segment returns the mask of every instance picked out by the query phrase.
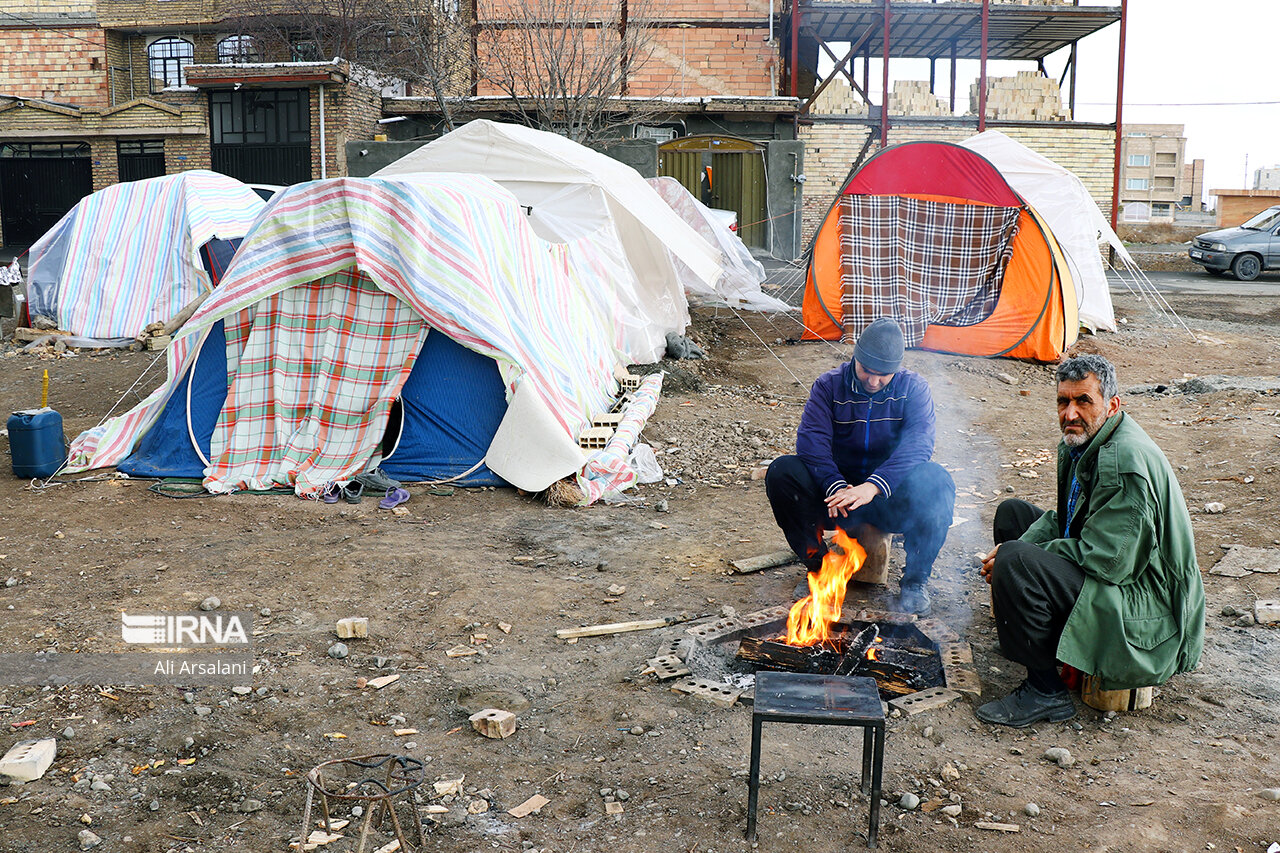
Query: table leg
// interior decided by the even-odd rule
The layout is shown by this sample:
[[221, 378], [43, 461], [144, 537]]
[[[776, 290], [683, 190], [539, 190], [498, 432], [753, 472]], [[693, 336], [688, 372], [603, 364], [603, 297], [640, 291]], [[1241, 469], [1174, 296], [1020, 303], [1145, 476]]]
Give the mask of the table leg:
[[753, 716], [749, 778], [748, 784], [747, 823], [746, 837], [749, 842], [754, 842], [756, 838], [756, 815], [758, 796], [762, 726], [763, 719]]
[[871, 780], [873, 740], [874, 728], [863, 726], [864, 738], [862, 753], [862, 772], [860, 789], [864, 794], [870, 790]]
[[886, 731], [884, 727], [876, 727], [874, 731], [874, 755], [872, 763], [872, 772], [870, 798], [870, 813], [868, 839], [868, 848], [875, 848], [878, 834], [882, 779], [883, 759]]

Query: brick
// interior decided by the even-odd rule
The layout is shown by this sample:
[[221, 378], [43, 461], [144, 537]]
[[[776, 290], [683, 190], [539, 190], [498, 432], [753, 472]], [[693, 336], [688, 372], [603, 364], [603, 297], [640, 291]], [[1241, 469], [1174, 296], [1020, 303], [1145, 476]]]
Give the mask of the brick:
[[1280, 600], [1257, 600], [1255, 603], [1255, 618], [1258, 623], [1269, 623], [1280, 622]]
[[690, 670], [678, 656], [660, 656], [647, 660], [648, 666], [653, 669], [655, 675], [660, 681], [691, 674]]
[[19, 782], [28, 782], [40, 779], [52, 763], [56, 754], [56, 738], [45, 738], [44, 739], [20, 741], [12, 746], [0, 760], [0, 777]]
[[742, 691], [707, 679], [693, 677], [689, 677], [676, 682], [671, 685], [672, 691], [698, 697], [704, 699], [722, 707], [728, 708], [735, 704]]
[[489, 708], [471, 715], [469, 719], [474, 729], [485, 737], [496, 739], [502, 739], [514, 734], [516, 727], [516, 715], [505, 710]]
[[909, 716], [946, 706], [960, 698], [960, 694], [955, 691], [940, 687], [936, 687], [889, 700], [889, 705], [901, 711], [904, 715]]
[[336, 624], [336, 632], [338, 637], [342, 639], [364, 638], [368, 638], [368, 619], [365, 617], [347, 617], [338, 620]]

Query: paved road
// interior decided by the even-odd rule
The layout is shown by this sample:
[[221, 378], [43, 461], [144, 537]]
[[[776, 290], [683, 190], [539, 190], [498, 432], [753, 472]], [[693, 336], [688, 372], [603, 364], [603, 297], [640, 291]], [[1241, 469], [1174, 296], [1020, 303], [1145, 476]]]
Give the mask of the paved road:
[[[1280, 297], [1280, 272], [1265, 273], [1253, 282], [1241, 282], [1227, 276], [1216, 276], [1203, 272], [1165, 272], [1154, 271], [1146, 273], [1149, 279], [1162, 292], [1224, 296], [1271, 296]], [[1123, 291], [1125, 285], [1118, 277], [1111, 275], [1111, 284], [1113, 291]]]

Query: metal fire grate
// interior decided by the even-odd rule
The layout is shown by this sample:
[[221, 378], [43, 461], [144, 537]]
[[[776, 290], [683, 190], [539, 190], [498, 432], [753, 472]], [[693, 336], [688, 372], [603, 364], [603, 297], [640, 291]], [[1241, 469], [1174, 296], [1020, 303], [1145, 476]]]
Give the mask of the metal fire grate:
[[[375, 826], [381, 829], [384, 821], [389, 818], [394, 836], [402, 853], [410, 853], [423, 849], [425, 842], [421, 823], [414, 802], [414, 792], [424, 781], [424, 765], [420, 760], [405, 756], [390, 754], [372, 754], [325, 761], [306, 774], [307, 795], [298, 850], [307, 850], [312, 831], [311, 818], [314, 799], [318, 796], [323, 817], [323, 831], [328, 836], [334, 836], [347, 822], [337, 825], [330, 814], [330, 800], [349, 806], [363, 806], [363, 817], [355, 853], [365, 853], [370, 829]], [[417, 847], [410, 846], [395, 808], [407, 801], [411, 822], [416, 829]]]

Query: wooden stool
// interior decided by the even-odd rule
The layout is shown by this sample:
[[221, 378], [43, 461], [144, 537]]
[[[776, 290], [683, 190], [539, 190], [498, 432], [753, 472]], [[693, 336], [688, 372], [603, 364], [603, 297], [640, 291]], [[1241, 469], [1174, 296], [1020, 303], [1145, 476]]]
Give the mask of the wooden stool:
[[756, 673], [747, 810], [747, 841], [755, 842], [762, 726], [765, 721], [824, 725], [858, 726], [864, 728], [861, 789], [870, 795], [870, 811], [867, 847], [876, 848], [879, 820], [883, 756], [886, 733], [885, 717], [876, 683], [872, 678], [861, 676], [843, 676], [766, 671]]
[[870, 524], [860, 524], [850, 531], [850, 535], [857, 540], [866, 552], [867, 558], [852, 579], [861, 583], [885, 585], [888, 579], [889, 558], [892, 544], [892, 534], [885, 533]]
[[1152, 704], [1154, 696], [1154, 687], [1149, 686], [1125, 690], [1101, 690], [1098, 681], [1094, 676], [1084, 675], [1081, 687], [1081, 697], [1083, 702], [1093, 708], [1104, 711], [1130, 712], [1146, 708]]

